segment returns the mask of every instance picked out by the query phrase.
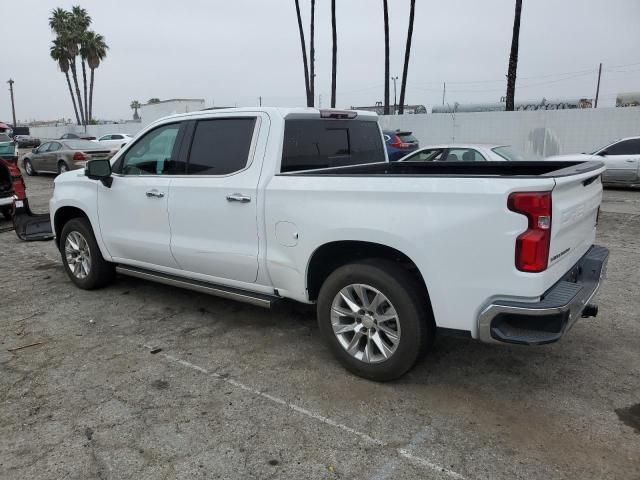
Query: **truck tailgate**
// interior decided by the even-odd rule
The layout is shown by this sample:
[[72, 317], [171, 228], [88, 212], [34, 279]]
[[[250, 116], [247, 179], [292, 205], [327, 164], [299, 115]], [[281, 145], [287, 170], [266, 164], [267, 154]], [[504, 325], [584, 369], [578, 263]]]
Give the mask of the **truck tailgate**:
[[596, 226], [598, 211], [602, 198], [602, 191], [601, 174], [605, 167], [599, 170], [555, 178], [556, 185], [552, 192], [552, 222], [549, 258], [549, 268], [556, 266], [559, 271], [563, 273], [580, 259], [595, 241]]

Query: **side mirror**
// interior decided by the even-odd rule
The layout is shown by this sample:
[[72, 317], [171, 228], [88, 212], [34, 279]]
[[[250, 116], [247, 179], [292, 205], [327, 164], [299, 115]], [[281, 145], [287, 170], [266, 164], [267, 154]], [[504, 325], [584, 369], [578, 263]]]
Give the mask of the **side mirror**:
[[93, 180], [99, 180], [105, 187], [110, 188], [112, 184], [113, 180], [111, 166], [110, 161], [106, 159], [100, 159], [96, 160], [92, 160], [87, 162], [85, 166], [85, 176]]
[[38, 152], [37, 151], [37, 148], [32, 148], [31, 152], [34, 153]]

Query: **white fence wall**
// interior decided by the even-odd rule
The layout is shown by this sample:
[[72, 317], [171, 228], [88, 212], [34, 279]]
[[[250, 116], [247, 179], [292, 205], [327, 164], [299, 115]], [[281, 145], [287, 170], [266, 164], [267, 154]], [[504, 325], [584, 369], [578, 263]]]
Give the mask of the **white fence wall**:
[[[142, 123], [131, 123], [96, 125], [88, 125], [86, 128], [86, 134], [98, 138], [103, 135], [111, 133], [124, 133], [133, 135], [142, 129]], [[59, 138], [65, 133], [85, 134], [84, 127], [75, 125], [66, 125], [62, 126], [30, 127], [30, 134], [42, 140]]]
[[627, 108], [615, 108], [502, 112], [482, 112], [472, 113], [407, 115], [399, 116], [380, 116], [380, 123], [384, 129], [399, 129], [412, 131], [419, 141], [421, 146], [444, 143], [499, 143], [511, 145], [525, 152], [543, 156], [559, 154], [589, 152], [618, 138], [629, 136], [640, 136], [640, 106]]

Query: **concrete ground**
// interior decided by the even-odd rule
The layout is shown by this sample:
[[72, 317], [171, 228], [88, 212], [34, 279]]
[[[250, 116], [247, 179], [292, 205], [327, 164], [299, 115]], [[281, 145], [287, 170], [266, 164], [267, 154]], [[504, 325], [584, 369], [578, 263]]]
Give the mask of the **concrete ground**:
[[[410, 373], [394, 383], [378, 384], [354, 377], [340, 367], [320, 340], [312, 308], [289, 303], [268, 310], [124, 277], [106, 289], [89, 292], [76, 289], [66, 276], [53, 243], [21, 243], [12, 232], [0, 233], [0, 476], [4, 479], [96, 478], [101, 479], [217, 478], [508, 479], [640, 479], [640, 191], [606, 190], [597, 240], [611, 249], [608, 278], [599, 295], [600, 316], [579, 322], [560, 343], [542, 347], [489, 346], [462, 339], [440, 338], [431, 353]], [[26, 178], [33, 208], [43, 210], [51, 193], [52, 177]], [[12, 352], [7, 350], [36, 343], [40, 344]]]

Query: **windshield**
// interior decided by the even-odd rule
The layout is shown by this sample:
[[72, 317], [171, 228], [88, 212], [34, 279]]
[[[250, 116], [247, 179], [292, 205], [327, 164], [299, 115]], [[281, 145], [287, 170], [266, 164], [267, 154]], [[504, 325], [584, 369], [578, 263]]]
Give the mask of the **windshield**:
[[64, 142], [67, 147], [72, 150], [78, 150], [95, 149], [104, 148], [96, 143], [88, 140], [68, 140]]
[[515, 150], [509, 146], [500, 146], [492, 149], [492, 151], [508, 161], [518, 161], [535, 160], [539, 158], [539, 156], [535, 154], [525, 154], [519, 151]]

